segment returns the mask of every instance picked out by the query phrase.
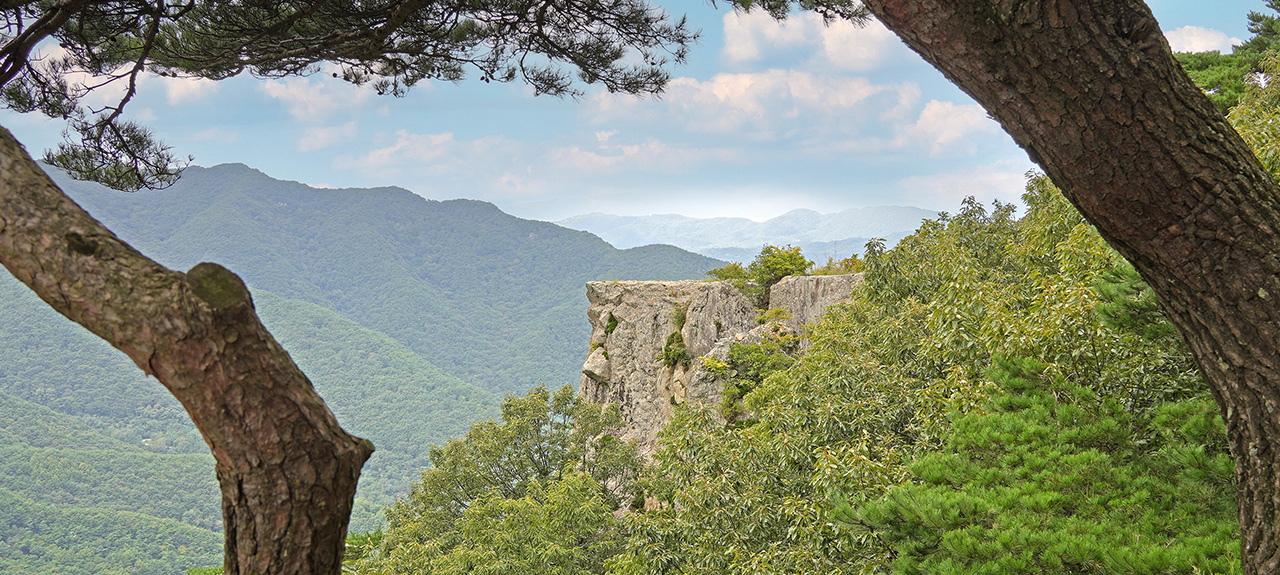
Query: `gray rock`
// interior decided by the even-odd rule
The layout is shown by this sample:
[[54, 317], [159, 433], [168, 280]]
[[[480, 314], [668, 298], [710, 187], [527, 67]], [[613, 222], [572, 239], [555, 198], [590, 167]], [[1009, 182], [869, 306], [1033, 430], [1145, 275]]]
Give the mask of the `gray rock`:
[[[785, 278], [769, 292], [772, 306], [785, 308], [792, 318], [759, 326], [753, 303], [726, 282], [686, 281], [662, 282], [591, 282], [587, 284], [592, 351], [583, 366], [579, 395], [592, 402], [619, 404], [625, 424], [621, 437], [636, 442], [642, 455], [650, 459], [657, 447], [657, 433], [669, 423], [676, 405], [692, 402], [718, 406], [722, 402], [727, 374], [708, 369], [703, 364], [709, 356], [727, 364], [733, 343], [753, 344], [788, 333], [802, 334], [803, 326], [819, 319], [829, 306], [848, 298], [855, 285], [861, 281], [861, 274], [846, 276], [812, 276]], [[677, 330], [688, 352], [688, 361], [668, 365], [661, 357], [669, 339]]]
[[602, 347], [595, 349], [588, 357], [582, 369], [582, 373], [586, 376], [598, 382], [606, 382], [610, 379], [611, 370], [607, 355]]
[[[790, 314], [790, 318], [782, 320], [788, 328], [803, 335], [805, 326], [815, 323], [825, 315], [829, 306], [848, 300], [854, 288], [863, 281], [863, 273], [854, 274], [818, 276], [790, 276], [782, 279], [769, 290], [769, 303], [771, 308], [783, 308]], [[807, 348], [807, 338], [802, 338], [802, 347]]]

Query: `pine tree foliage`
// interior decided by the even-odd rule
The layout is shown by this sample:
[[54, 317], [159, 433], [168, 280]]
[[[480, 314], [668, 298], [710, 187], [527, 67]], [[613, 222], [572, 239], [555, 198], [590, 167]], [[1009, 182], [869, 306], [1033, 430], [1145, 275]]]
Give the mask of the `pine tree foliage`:
[[[1231, 53], [1223, 54], [1216, 51], [1193, 53], [1180, 53], [1175, 55], [1189, 76], [1209, 97], [1225, 115], [1244, 100], [1250, 89], [1251, 77], [1260, 72], [1265, 72], [1264, 60], [1280, 39], [1280, 19], [1273, 14], [1251, 11], [1248, 16], [1248, 29], [1253, 35], [1250, 39], [1232, 49]], [[1267, 7], [1273, 12], [1280, 12], [1280, 0], [1266, 0]]]
[[1031, 359], [998, 361], [989, 374], [1000, 388], [988, 411], [958, 418], [943, 451], [923, 457], [909, 466], [915, 482], [891, 490], [886, 498], [863, 507], [856, 520], [878, 532], [893, 549], [893, 571], [910, 574], [1009, 573], [1227, 573], [1239, 571], [1238, 524], [1235, 513], [1234, 465], [1225, 449], [1225, 430], [1210, 397], [1161, 404], [1154, 410], [1132, 411], [1114, 399], [1060, 376], [1045, 377], [1043, 364]]
[[[430, 80], [459, 81], [470, 71], [486, 82], [524, 81], [538, 94], [581, 95], [580, 83], [601, 84], [611, 91], [638, 94], [660, 91], [670, 76], [665, 66], [683, 60], [698, 34], [642, 0], [430, 2], [412, 0], [338, 1], [249, 0], [238, 2], [181, 2], [130, 0], [47, 2], [27, 0], [0, 5], [0, 106], [66, 120], [70, 137], [44, 159], [80, 177], [125, 190], [172, 185], [186, 165], [143, 126], [123, 119], [124, 108], [136, 93], [142, 73], [219, 80], [246, 73], [261, 77], [303, 76], [323, 72], [355, 84], [370, 84], [380, 94], [404, 95], [413, 85]], [[97, 108], [86, 104], [85, 96], [110, 84], [123, 87], [119, 101]], [[41, 54], [34, 51], [45, 39], [55, 41], [60, 49]], [[89, 76], [83, 84], [67, 80], [75, 73]]]

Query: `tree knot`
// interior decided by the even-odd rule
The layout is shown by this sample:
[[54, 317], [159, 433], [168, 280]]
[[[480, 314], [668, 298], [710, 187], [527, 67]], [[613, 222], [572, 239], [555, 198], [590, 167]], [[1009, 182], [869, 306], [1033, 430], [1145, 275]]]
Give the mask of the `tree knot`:
[[224, 309], [240, 303], [252, 304], [250, 293], [242, 280], [234, 273], [222, 266], [214, 263], [202, 262], [193, 267], [186, 274], [188, 283], [196, 295], [215, 309]]
[[70, 252], [88, 256], [92, 256], [96, 254], [100, 247], [98, 243], [76, 232], [69, 232], [64, 236], [67, 243], [67, 247]]

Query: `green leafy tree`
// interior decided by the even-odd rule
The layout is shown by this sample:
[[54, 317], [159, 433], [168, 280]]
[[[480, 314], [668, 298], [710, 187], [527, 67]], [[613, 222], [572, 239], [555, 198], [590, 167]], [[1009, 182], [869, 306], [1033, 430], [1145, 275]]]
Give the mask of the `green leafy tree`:
[[1276, 295], [1280, 289], [1280, 187], [1223, 116], [1176, 62], [1153, 14], [1145, 2], [1092, 0], [1066, 3], [991, 2], [987, 0], [862, 0], [862, 4], [910, 47], [985, 108], [1042, 169], [1116, 250], [1131, 262], [1156, 293], [1167, 316], [1185, 340], [1221, 408], [1239, 480], [1242, 562], [1246, 574], [1270, 572], [1280, 551], [1280, 475], [1280, 413], [1264, 406], [1280, 403], [1280, 374], [1274, 358], [1280, 357]]
[[[1177, 59], [1189, 76], [1208, 96], [1222, 113], [1226, 114], [1240, 103], [1248, 91], [1251, 75], [1265, 71], [1263, 61], [1269, 51], [1273, 50], [1280, 37], [1280, 19], [1274, 15], [1251, 11], [1248, 15], [1248, 29], [1254, 35], [1227, 55], [1218, 52], [1182, 53], [1175, 54]], [[1266, 6], [1273, 11], [1280, 11], [1280, 0], [1266, 0]]]
[[808, 352], [792, 367], [767, 375], [741, 402], [759, 420], [750, 426], [721, 426], [712, 410], [695, 407], [678, 410], [644, 479], [646, 494], [666, 504], [631, 519], [631, 540], [614, 564], [616, 573], [864, 573], [887, 569], [896, 553], [891, 541], [862, 523], [841, 521], [846, 505], [857, 509], [911, 480], [911, 464], [918, 457], [944, 449], [956, 414], [981, 413], [996, 385], [986, 376], [996, 357], [1034, 357], [1049, 377], [1091, 382], [1091, 392], [1131, 411], [1145, 413], [1203, 387], [1185, 352], [1143, 338], [1140, 332], [1109, 327], [1095, 309], [1104, 301], [1095, 287], [1120, 259], [1043, 176], [1028, 180], [1025, 215], [1015, 219], [1012, 205], [999, 204], [990, 210], [968, 200], [957, 214], [930, 221], [889, 251], [874, 243], [867, 249], [865, 279], [847, 304], [835, 307], [814, 327]]
[[745, 267], [735, 262], [707, 272], [707, 275], [717, 280], [728, 281], [763, 308], [768, 308], [768, 289], [785, 277], [793, 275], [807, 275], [813, 268], [814, 264], [803, 256], [801, 248], [788, 245], [783, 247], [765, 245], [752, 262]]
[[729, 351], [729, 362], [723, 366], [723, 371], [732, 376], [726, 381], [721, 407], [721, 414], [729, 421], [737, 421], [742, 415], [741, 399], [761, 384], [769, 376], [776, 372], [789, 368], [797, 361], [799, 339], [793, 335], [776, 331], [766, 335], [763, 341], [757, 344], [733, 344]]
[[851, 274], [861, 272], [863, 267], [863, 261], [856, 254], [840, 260], [836, 260], [829, 257], [827, 263], [819, 267], [812, 270], [812, 275], [832, 275]]
[[1260, 60], [1256, 74], [1248, 79], [1237, 104], [1229, 111], [1228, 118], [1238, 133], [1253, 150], [1265, 168], [1275, 177], [1280, 177], [1280, 81], [1280, 53], [1270, 51]]
[[407, 496], [387, 509], [387, 526], [382, 536], [372, 539], [351, 566], [359, 573], [554, 573], [598, 573], [620, 543], [622, 534], [612, 513], [632, 498], [632, 481], [641, 466], [634, 445], [611, 434], [622, 422], [616, 406], [601, 406], [580, 400], [568, 385], [552, 394], [540, 386], [522, 397], [509, 396], [503, 403], [501, 420], [476, 423], [464, 437], [431, 449], [432, 467], [424, 471]]

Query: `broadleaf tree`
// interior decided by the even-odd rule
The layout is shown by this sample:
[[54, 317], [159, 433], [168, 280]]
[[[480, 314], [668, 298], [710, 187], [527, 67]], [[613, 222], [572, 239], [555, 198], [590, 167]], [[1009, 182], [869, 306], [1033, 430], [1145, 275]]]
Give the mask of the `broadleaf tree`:
[[387, 528], [366, 542], [360, 557], [349, 560], [349, 571], [361, 575], [424, 573], [448, 574], [475, 573], [604, 573], [605, 561], [620, 549], [625, 535], [613, 513], [632, 499], [632, 483], [641, 466], [635, 444], [609, 433], [623, 425], [618, 405], [596, 405], [576, 396], [575, 390], [567, 385], [552, 393], [540, 386], [521, 397], [510, 396], [503, 401], [501, 421], [488, 420], [474, 424], [464, 437], [431, 448], [432, 467], [423, 471], [409, 493], [387, 509]]
[[[459, 80], [471, 70], [485, 81], [525, 81], [540, 93], [574, 96], [585, 82], [636, 95], [659, 90], [667, 80], [666, 64], [680, 61], [697, 35], [642, 0], [582, 0], [455, 2], [376, 0], [370, 2], [263, 0], [235, 2], [143, 0], [20, 0], [0, 6], [0, 106], [66, 120], [68, 138], [44, 158], [75, 176], [126, 190], [171, 185], [186, 162], [123, 113], [145, 74], [218, 80], [244, 73], [267, 78], [327, 72], [357, 84], [370, 83], [378, 92], [399, 95], [423, 80]], [[125, 244], [62, 193], [7, 131], [0, 129], [0, 263], [56, 310], [108, 341], [168, 388], [183, 405], [212, 450], [223, 495], [227, 573], [339, 573], [348, 519], [361, 467], [372, 451], [372, 445], [343, 431], [310, 382], [258, 320], [250, 294], [236, 274], [215, 264], [202, 263], [186, 273], [168, 270]], [[95, 108], [85, 96], [110, 84], [122, 87], [119, 101]]]

